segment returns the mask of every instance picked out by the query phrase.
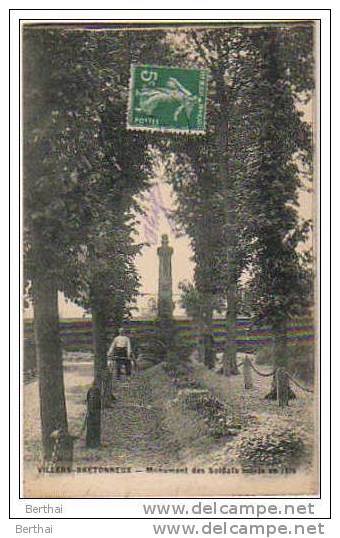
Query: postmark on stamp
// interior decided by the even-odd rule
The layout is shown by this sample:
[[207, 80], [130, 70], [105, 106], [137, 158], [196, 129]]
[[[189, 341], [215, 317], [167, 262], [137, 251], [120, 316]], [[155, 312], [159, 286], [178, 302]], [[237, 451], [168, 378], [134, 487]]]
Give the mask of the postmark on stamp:
[[130, 82], [127, 121], [127, 129], [197, 134], [204, 134], [206, 125], [207, 80], [208, 76], [207, 70], [145, 65], [132, 65]]

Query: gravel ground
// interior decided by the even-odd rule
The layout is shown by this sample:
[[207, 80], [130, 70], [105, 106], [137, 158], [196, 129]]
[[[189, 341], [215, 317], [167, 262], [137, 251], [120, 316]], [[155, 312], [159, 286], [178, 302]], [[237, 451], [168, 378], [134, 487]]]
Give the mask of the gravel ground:
[[[102, 464], [124, 467], [130, 466], [135, 470], [145, 470], [146, 466], [201, 465], [237, 465], [237, 454], [234, 449], [235, 439], [211, 439], [201, 417], [194, 412], [174, 404], [177, 394], [177, 389], [162, 367], [158, 365], [147, 369], [127, 379], [113, 382], [113, 392], [117, 399], [112, 408], [102, 412], [102, 445], [100, 449], [89, 449], [85, 447], [84, 433], [74, 444], [74, 465]], [[254, 389], [244, 391], [242, 375], [227, 378], [207, 369], [200, 363], [193, 361], [194, 379], [227, 405], [232, 415], [244, 417], [246, 424], [248, 416], [256, 417], [257, 424], [282, 422], [295, 427], [301, 434], [307, 447], [306, 464], [310, 464], [312, 457], [314, 423], [313, 402], [312, 396], [297, 389], [298, 398], [286, 408], [280, 409], [276, 402], [262, 399], [270, 387], [270, 379], [253, 375]], [[64, 363], [66, 399], [70, 434], [79, 435], [84, 420], [86, 394], [93, 376], [92, 361], [87, 357], [73, 359], [68, 356]], [[38, 385], [36, 381], [24, 386], [24, 457], [26, 466], [36, 467], [41, 460], [40, 449], [40, 424], [38, 394]], [[269, 368], [262, 365], [261, 371], [268, 372]]]
[[[115, 380], [113, 384], [113, 392], [116, 397], [116, 401], [112, 408], [102, 410], [102, 445], [100, 449], [88, 449], [85, 445], [85, 433], [74, 443], [74, 465], [90, 464], [107, 464], [121, 466], [143, 467], [151, 463], [155, 465], [171, 463], [175, 460], [176, 445], [163, 425], [162, 415], [157, 402], [153, 397], [148, 376], [142, 372], [127, 379]], [[92, 362], [83, 362], [64, 361], [65, 385], [69, 430], [72, 435], [79, 435], [85, 416], [85, 404], [87, 391], [90, 386], [93, 374]], [[36, 464], [41, 460], [40, 447], [40, 425], [38, 391], [38, 381], [31, 383], [24, 388], [24, 457], [26, 463]]]
[[[221, 469], [237, 465], [237, 454], [234, 449], [235, 438], [212, 439], [202, 418], [196, 413], [178, 405], [178, 390], [162, 366], [158, 365], [146, 369], [130, 378], [114, 382], [113, 389], [116, 401], [112, 408], [104, 410], [102, 416], [102, 446], [98, 449], [86, 449], [84, 435], [74, 445], [74, 466], [112, 466], [132, 469], [134, 482], [126, 481], [122, 475], [109, 475], [98, 482], [94, 475], [76, 475], [71, 482], [68, 476], [43, 477], [36, 472], [40, 460], [40, 424], [37, 380], [24, 386], [24, 431], [25, 493], [34, 496], [49, 496], [52, 484], [57, 496], [64, 496], [65, 487], [71, 496], [117, 496], [120, 489], [124, 495], [151, 496], [159, 492], [158, 474], [145, 474], [146, 467], [168, 469], [186, 466], [190, 469], [216, 467]], [[256, 417], [260, 424], [283, 419], [301, 431], [311, 454], [313, 442], [313, 398], [297, 389], [298, 399], [290, 403], [288, 408], [280, 409], [275, 402], [265, 401], [263, 397], [269, 389], [270, 379], [254, 376], [254, 389], [245, 391], [243, 387], [242, 375], [226, 378], [208, 370], [198, 362], [193, 362], [193, 378], [226, 404], [232, 414], [246, 418], [249, 414]], [[92, 361], [87, 357], [68, 358], [64, 361], [66, 398], [70, 434], [79, 435], [84, 419], [86, 394], [93, 377]], [[167, 494], [173, 487], [173, 496], [202, 494], [206, 493], [203, 477], [196, 477], [197, 492], [188, 475], [187, 479], [169, 475], [166, 482]], [[249, 484], [228, 476], [228, 485], [231, 494], [235, 490], [239, 494], [257, 490], [258, 483], [255, 477], [247, 477]], [[295, 483], [286, 487], [291, 492], [316, 491], [315, 480], [311, 475], [310, 468], [306, 468], [301, 476], [310, 475], [309, 487], [304, 486], [300, 477], [296, 476]], [[220, 492], [227, 493], [223, 474], [218, 476]], [[261, 493], [276, 491], [269, 480]], [[267, 367], [261, 366], [261, 371], [266, 371]], [[212, 481], [213, 493], [216, 484]]]
[[[216, 446], [216, 442], [205, 433], [203, 421], [195, 413], [183, 410], [172, 404], [178, 392], [160, 365], [145, 370], [126, 379], [114, 380], [113, 390], [116, 400], [112, 408], [102, 410], [102, 443], [100, 449], [88, 449], [85, 445], [85, 431], [74, 446], [74, 465], [97, 464], [125, 467], [132, 466], [134, 470], [145, 469], [148, 465], [166, 467], [176, 464], [181, 466], [189, 458]], [[84, 421], [86, 394], [91, 382], [93, 373], [92, 361], [64, 361], [66, 399], [70, 434], [79, 435]], [[35, 466], [41, 461], [40, 444], [40, 427], [38, 389], [38, 382], [35, 381], [24, 387], [24, 448], [25, 462]]]
[[[315, 417], [313, 396], [309, 393], [293, 386], [297, 396], [297, 400], [291, 400], [288, 407], [280, 408], [276, 401], [265, 400], [264, 396], [270, 391], [271, 377], [261, 377], [254, 372], [252, 373], [254, 389], [244, 390], [243, 378], [242, 374], [235, 376], [225, 377], [207, 369], [201, 364], [196, 361], [191, 361], [194, 369], [194, 377], [216, 397], [228, 405], [231, 413], [244, 419], [245, 425], [249, 416], [255, 417], [257, 424], [268, 424], [273, 421], [291, 426], [299, 432], [304, 441], [306, 448], [306, 459], [304, 465], [309, 471], [313, 460], [314, 446]], [[233, 464], [237, 462], [237, 455], [233, 449], [234, 441], [230, 441], [223, 449], [212, 452], [207, 456], [203, 454], [201, 458], [201, 463], [207, 458], [217, 464]], [[264, 365], [256, 369], [264, 373], [272, 372], [272, 367]], [[248, 432], [251, 436], [251, 427]]]
[[[99, 450], [85, 448], [84, 435], [75, 444], [74, 463], [97, 463], [121, 465], [132, 465], [136, 468], [147, 465], [166, 465], [181, 461], [190, 454], [196, 457], [200, 451], [206, 456], [210, 458], [218, 443], [206, 436], [201, 419], [189, 411], [179, 410], [171, 404], [176, 396], [176, 390], [161, 366], [156, 366], [133, 376], [127, 380], [114, 381], [113, 391], [117, 399], [112, 409], [104, 409], [102, 416], [102, 446]], [[227, 404], [231, 413], [242, 417], [255, 416], [260, 423], [272, 418], [279, 417], [295, 425], [297, 429], [303, 429], [304, 439], [311, 453], [313, 442], [313, 400], [309, 394], [297, 389], [298, 398], [290, 403], [289, 407], [279, 408], [276, 402], [262, 399], [270, 387], [270, 379], [253, 375], [254, 389], [244, 391], [242, 375], [227, 378], [208, 370], [198, 362], [193, 361], [194, 377], [215, 396]], [[70, 432], [74, 435], [79, 435], [84, 419], [86, 394], [93, 375], [92, 362], [84, 360], [75, 362], [69, 360], [64, 362], [66, 398]], [[40, 459], [40, 428], [38, 394], [38, 384], [36, 380], [24, 387], [24, 454], [26, 463], [37, 463]], [[262, 365], [261, 371], [268, 372], [270, 368]]]

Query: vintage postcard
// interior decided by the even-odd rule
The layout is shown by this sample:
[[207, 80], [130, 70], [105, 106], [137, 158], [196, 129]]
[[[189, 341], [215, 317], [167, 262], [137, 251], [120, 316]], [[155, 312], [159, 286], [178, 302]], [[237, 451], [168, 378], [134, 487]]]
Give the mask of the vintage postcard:
[[23, 217], [22, 228], [23, 277], [21, 393], [22, 409], [22, 497], [27, 498], [135, 498], [277, 496], [318, 496], [319, 490], [318, 231], [317, 77], [319, 22], [301, 21], [152, 22], [54, 23], [41, 21], [21, 24], [22, 166]]

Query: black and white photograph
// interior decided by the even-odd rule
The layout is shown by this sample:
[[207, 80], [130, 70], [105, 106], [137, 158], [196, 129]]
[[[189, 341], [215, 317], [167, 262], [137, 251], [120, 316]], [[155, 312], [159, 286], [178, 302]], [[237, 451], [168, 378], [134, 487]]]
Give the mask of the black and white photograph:
[[318, 89], [320, 21], [316, 20], [263, 20], [187, 21], [25, 21], [21, 23], [21, 226], [22, 279], [21, 284], [21, 458], [23, 498], [122, 498], [175, 497], [304, 496], [319, 495], [319, 262]]

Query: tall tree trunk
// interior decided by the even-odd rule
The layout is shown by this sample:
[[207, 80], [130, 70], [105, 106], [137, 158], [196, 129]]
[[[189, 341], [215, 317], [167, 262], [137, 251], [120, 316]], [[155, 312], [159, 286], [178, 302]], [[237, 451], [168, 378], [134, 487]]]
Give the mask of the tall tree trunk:
[[287, 405], [289, 400], [296, 398], [295, 394], [290, 387], [288, 378], [285, 374], [288, 364], [287, 328], [287, 324], [286, 319], [273, 325], [272, 328], [274, 334], [273, 359], [273, 364], [276, 375], [273, 376], [270, 392], [265, 397], [265, 399], [280, 400], [280, 405]]
[[203, 345], [203, 350], [204, 364], [210, 369], [214, 368], [215, 362], [215, 348], [214, 343], [212, 323], [213, 319], [213, 308], [210, 306], [206, 306], [204, 310], [201, 324], [202, 330], [201, 337]]
[[233, 281], [229, 286], [227, 294], [227, 302], [226, 325], [225, 323], [226, 331], [223, 364], [223, 374], [227, 376], [230, 375], [235, 375], [239, 373], [236, 359], [237, 347], [236, 343], [237, 329], [236, 327], [238, 306], [237, 291], [236, 285]]
[[[68, 431], [62, 359], [62, 353], [59, 330], [58, 299], [57, 287], [52, 277], [48, 277], [42, 273], [32, 281], [34, 316], [34, 328], [38, 367], [41, 426], [43, 453], [44, 460], [50, 461], [53, 455], [55, 461], [72, 461], [70, 440]], [[55, 443], [56, 437], [51, 437], [52, 433], [57, 431], [61, 432], [61, 437], [64, 441], [59, 448], [59, 453], [55, 454]]]
[[237, 349], [235, 344], [237, 311], [238, 302], [237, 297], [237, 284], [238, 280], [237, 276], [235, 254], [235, 244], [237, 240], [235, 233], [235, 213], [234, 209], [235, 203], [233, 199], [233, 180], [230, 169], [229, 138], [229, 126], [231, 107], [230, 94], [226, 89], [224, 78], [225, 67], [222, 67], [215, 72], [216, 86], [216, 90], [221, 106], [221, 113], [217, 130], [217, 147], [220, 155], [219, 170], [221, 183], [224, 187], [225, 212], [226, 216], [226, 233], [224, 237], [227, 249], [227, 258], [228, 260], [226, 270], [227, 295], [226, 334], [223, 364], [223, 375], [239, 374], [237, 367], [236, 356]]
[[288, 366], [287, 341], [287, 325], [286, 321], [282, 321], [282, 322], [274, 326], [273, 325], [274, 337], [274, 362], [275, 368], [282, 367], [286, 368]]
[[97, 306], [92, 308], [92, 321], [93, 333], [94, 355], [94, 380], [96, 384], [100, 387], [102, 382], [103, 373], [107, 365], [108, 337], [107, 335], [106, 318]]
[[113, 372], [109, 369], [107, 360], [108, 344], [107, 321], [106, 317], [103, 312], [99, 307], [93, 307], [92, 311], [93, 333], [93, 338], [95, 354], [94, 363], [94, 384], [100, 391], [102, 408], [111, 407], [113, 398], [112, 391], [112, 380]]

